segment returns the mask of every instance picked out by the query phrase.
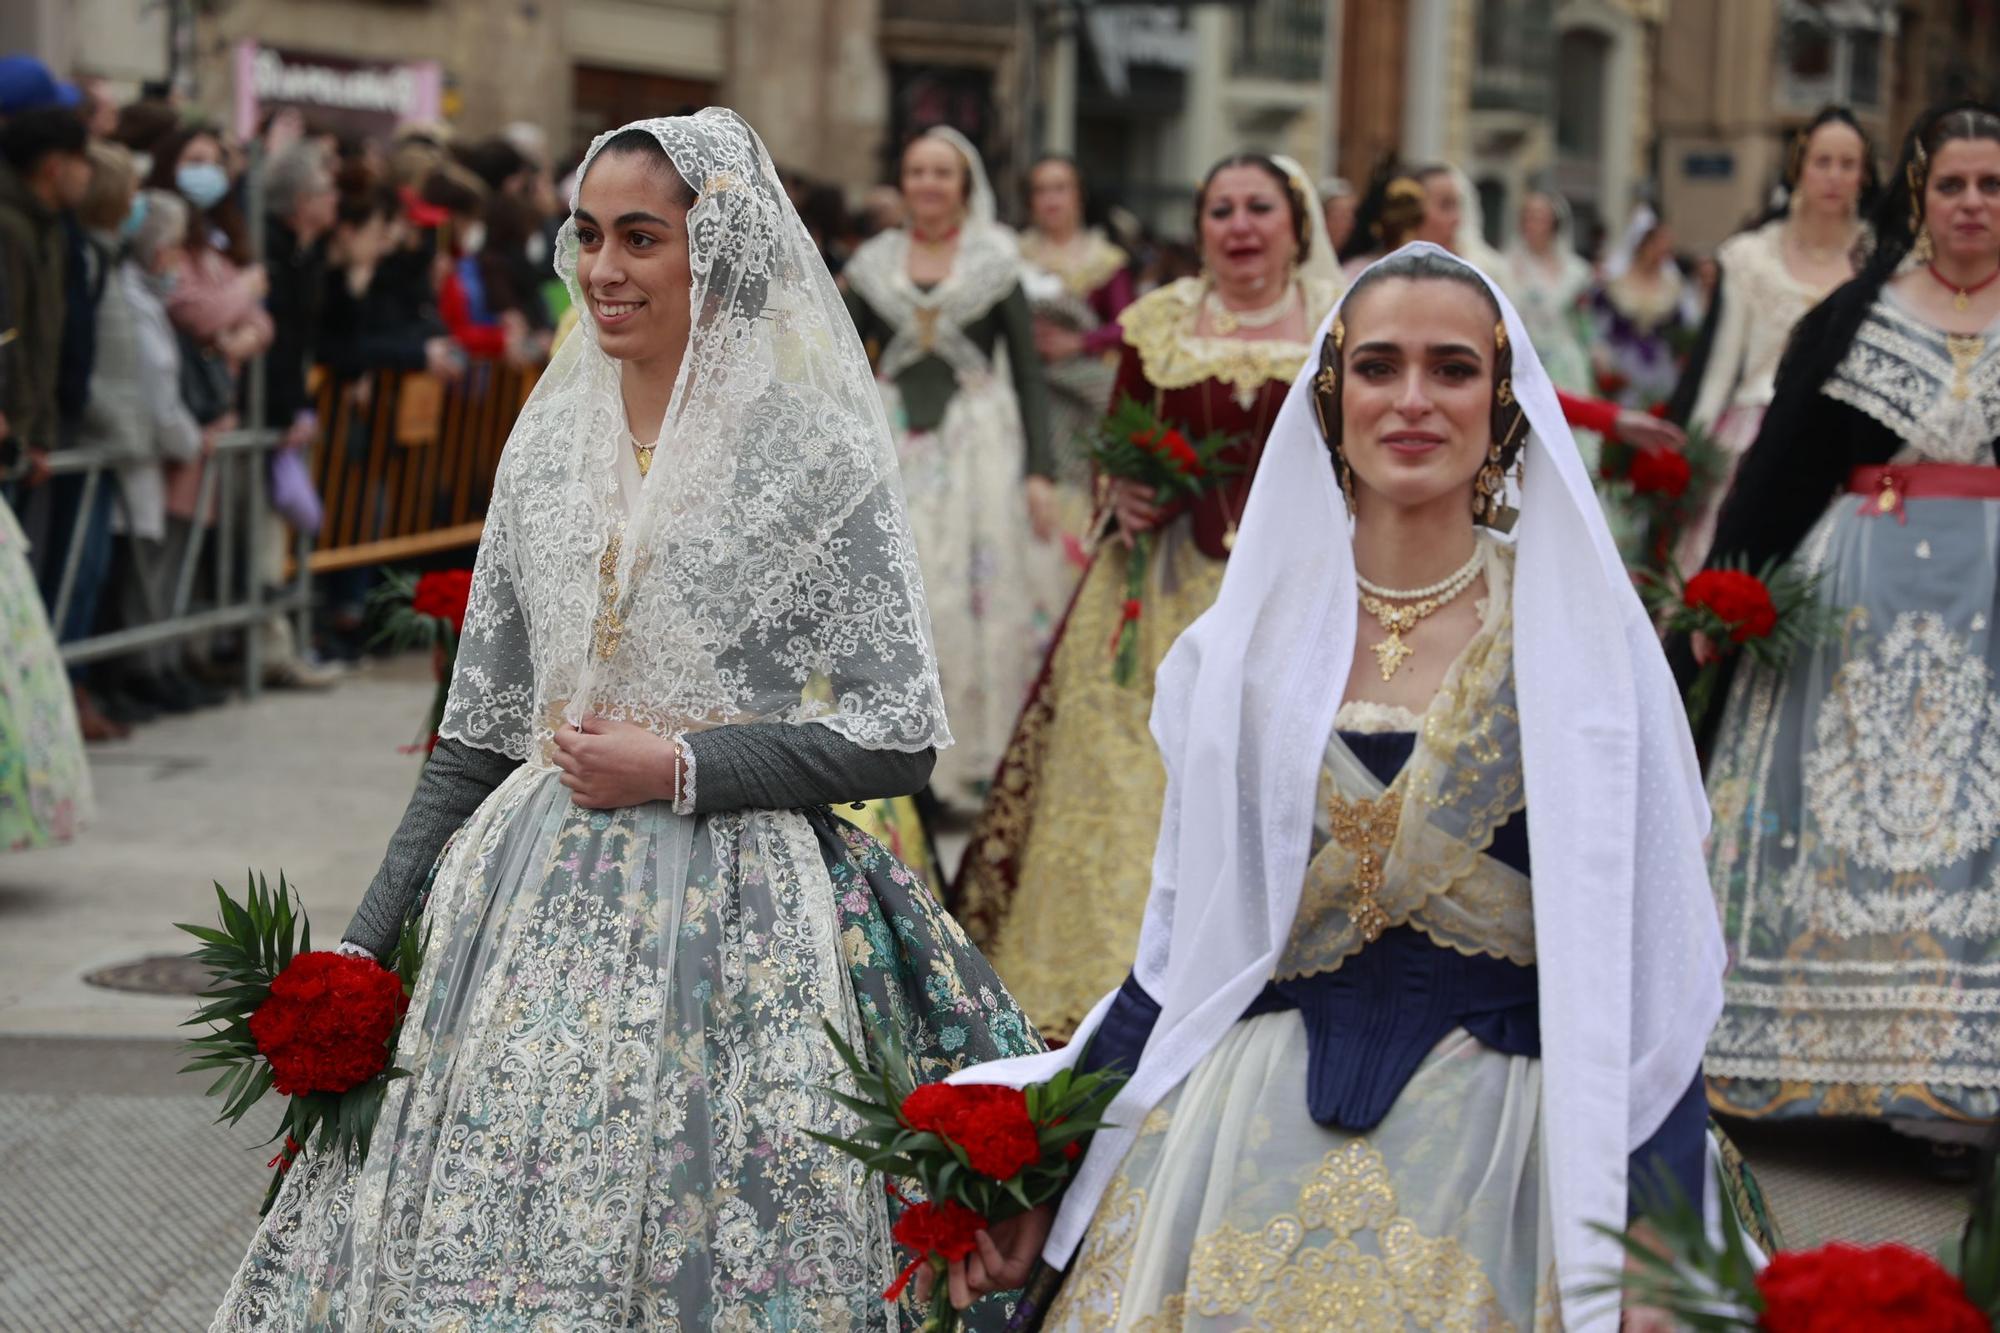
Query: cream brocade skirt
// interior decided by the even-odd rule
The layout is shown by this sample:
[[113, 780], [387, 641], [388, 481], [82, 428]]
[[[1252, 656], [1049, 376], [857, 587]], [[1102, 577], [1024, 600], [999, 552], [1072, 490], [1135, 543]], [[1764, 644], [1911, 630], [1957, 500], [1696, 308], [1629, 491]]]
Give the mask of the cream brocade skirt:
[[1306, 1101], [1307, 1036], [1300, 1015], [1289, 1011], [1241, 1021], [1150, 1116], [1102, 1201], [1045, 1329], [1161, 1333], [1171, 1330], [1557, 1330], [1552, 1234], [1541, 1170], [1540, 1061], [1493, 1052], [1460, 1029], [1445, 1038], [1422, 1063], [1384, 1121], [1372, 1133], [1352, 1134], [1313, 1122]]

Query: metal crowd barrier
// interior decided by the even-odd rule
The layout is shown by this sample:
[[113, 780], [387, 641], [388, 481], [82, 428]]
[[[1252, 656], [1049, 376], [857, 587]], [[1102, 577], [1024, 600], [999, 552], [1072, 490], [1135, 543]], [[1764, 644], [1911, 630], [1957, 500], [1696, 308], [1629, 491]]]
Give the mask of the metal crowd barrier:
[[[167, 582], [167, 605], [158, 605], [147, 589], [147, 623], [61, 643], [61, 656], [68, 666], [117, 657], [219, 631], [258, 626], [288, 614], [298, 617], [302, 631], [310, 603], [310, 588], [302, 572], [308, 538], [299, 537], [293, 571], [283, 589], [271, 596], [257, 570], [258, 555], [270, 537], [269, 525], [280, 521], [270, 510], [266, 495], [267, 458], [282, 440], [279, 431], [243, 430], [220, 435], [201, 479], [195, 514], [212, 518], [212, 523], [196, 521]], [[77, 521], [81, 526], [95, 513], [101, 487], [112, 485], [116, 508], [123, 512], [125, 500], [115, 478], [120, 461], [94, 449], [56, 451], [48, 460], [54, 475], [83, 474]], [[66, 621], [84, 548], [80, 533], [71, 533], [50, 619], [58, 627]], [[254, 694], [262, 683], [260, 635], [245, 634], [243, 665], [245, 690]], [[196, 584], [203, 556], [212, 546], [210, 603], [195, 610]]]
[[[292, 616], [299, 644], [309, 642], [313, 576], [477, 545], [501, 450], [539, 371], [480, 362], [454, 383], [423, 373], [384, 372], [343, 380], [321, 371], [316, 392], [322, 431], [311, 453], [311, 470], [325, 509], [320, 532], [294, 534], [280, 588], [274, 593], [258, 573], [258, 561], [280, 520], [268, 504], [268, 459], [283, 439], [277, 430], [240, 430], [220, 436], [201, 479], [196, 522], [166, 581], [165, 606], [146, 588], [146, 624], [70, 640], [59, 647], [65, 664], [78, 665]], [[89, 522], [104, 486], [113, 487], [114, 507], [123, 514], [125, 499], [116, 479], [121, 460], [88, 448], [57, 451], [48, 458], [52, 475], [83, 475], [76, 522]], [[85, 543], [71, 533], [49, 620], [60, 627], [73, 601]], [[244, 635], [244, 688], [253, 695], [262, 683], [261, 635]]]

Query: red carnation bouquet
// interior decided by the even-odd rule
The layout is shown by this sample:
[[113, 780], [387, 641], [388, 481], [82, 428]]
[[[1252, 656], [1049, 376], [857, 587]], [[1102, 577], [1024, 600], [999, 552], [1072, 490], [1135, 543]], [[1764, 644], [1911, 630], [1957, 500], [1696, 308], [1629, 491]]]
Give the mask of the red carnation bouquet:
[[1680, 534], [1698, 513], [1705, 498], [1722, 483], [1729, 462], [1724, 451], [1707, 432], [1691, 427], [1680, 450], [1657, 446], [1642, 448], [1610, 438], [1603, 441], [1599, 466], [1600, 478], [1627, 493], [1629, 506], [1646, 521], [1648, 531], [1647, 550], [1652, 568], [1663, 569], [1672, 563], [1672, 549]]
[[406, 752], [435, 750], [445, 708], [459, 639], [467, 612], [473, 575], [470, 569], [453, 569], [416, 574], [384, 568], [381, 583], [370, 596], [370, 616], [378, 627], [370, 646], [387, 644], [400, 651], [427, 648], [431, 651], [435, 688], [424, 739], [407, 748]]
[[414, 917], [403, 928], [389, 968], [371, 959], [311, 949], [309, 924], [283, 875], [274, 893], [261, 875], [253, 877], [240, 904], [217, 883], [220, 926], [178, 925], [203, 943], [192, 956], [212, 973], [213, 985], [201, 995], [208, 1002], [183, 1025], [207, 1024], [210, 1032], [186, 1043], [193, 1060], [180, 1071], [221, 1070], [207, 1094], [224, 1098], [220, 1120], [236, 1123], [272, 1088], [291, 1099], [271, 1142], [285, 1140], [262, 1208], [267, 1212], [294, 1157], [308, 1145], [365, 1155], [388, 1080], [407, 1074], [390, 1063], [424, 949]]
[[[1081, 1140], [1105, 1125], [1099, 1118], [1124, 1078], [1108, 1070], [1084, 1075], [1066, 1069], [1048, 1081], [1021, 1089], [985, 1084], [916, 1083], [906, 1058], [893, 1041], [880, 1043], [872, 1069], [828, 1026], [827, 1031], [864, 1095], [830, 1094], [861, 1118], [861, 1136], [852, 1140], [812, 1131], [814, 1137], [856, 1158], [884, 1177], [889, 1194], [902, 1206], [892, 1236], [914, 1256], [883, 1295], [886, 1301], [899, 1301], [917, 1270], [928, 1263], [936, 1279], [924, 1333], [949, 1333], [961, 1325], [943, 1281], [948, 1264], [976, 1252], [976, 1236], [991, 1225], [1030, 1210], [1058, 1196], [1082, 1151]], [[897, 1181], [922, 1190], [917, 1200], [908, 1199]]]
[[[1159, 505], [1195, 500], [1241, 469], [1221, 457], [1232, 438], [1217, 432], [1191, 442], [1183, 432], [1128, 395], [1122, 395], [1117, 406], [1099, 426], [1088, 447], [1089, 459], [1099, 475], [1126, 480], [1152, 488]], [[1138, 623], [1143, 613], [1145, 581], [1152, 549], [1151, 534], [1137, 534], [1127, 566], [1127, 587], [1122, 613], [1111, 644], [1116, 683], [1129, 687], [1138, 672]]]
[[[1640, 591], [1667, 631], [1704, 635], [1721, 650], [1742, 648], [1762, 666], [1781, 669], [1795, 650], [1812, 645], [1833, 628], [1839, 613], [1819, 602], [1819, 575], [1809, 575], [1773, 560], [1758, 575], [1749, 574], [1740, 563], [1703, 570], [1685, 581], [1670, 562], [1665, 573], [1642, 571], [1638, 576]], [[1723, 665], [1719, 657], [1703, 665], [1686, 698], [1690, 722], [1698, 728], [1709, 707]]]
[[1621, 1292], [1637, 1303], [1665, 1311], [1683, 1327], [1706, 1333], [1759, 1330], [1763, 1333], [1991, 1333], [2000, 1326], [2000, 1169], [1996, 1169], [1976, 1199], [1966, 1228], [1941, 1261], [1898, 1243], [1864, 1247], [1837, 1241], [1812, 1250], [1778, 1252], [1761, 1271], [1752, 1259], [1732, 1209], [1723, 1208], [1720, 1242], [1709, 1234], [1700, 1211], [1668, 1180], [1656, 1205], [1644, 1213], [1658, 1246], [1618, 1228], [1598, 1228], [1621, 1242], [1632, 1261], [1621, 1275], [1590, 1288], [1590, 1294]]

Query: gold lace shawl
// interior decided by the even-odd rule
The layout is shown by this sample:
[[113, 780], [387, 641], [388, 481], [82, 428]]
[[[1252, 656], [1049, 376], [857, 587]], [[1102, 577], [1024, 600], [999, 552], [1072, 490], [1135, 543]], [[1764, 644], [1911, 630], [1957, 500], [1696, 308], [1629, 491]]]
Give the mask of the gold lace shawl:
[[[1185, 388], [1213, 378], [1230, 387], [1239, 402], [1247, 411], [1264, 385], [1272, 381], [1288, 382], [1295, 378], [1311, 350], [1309, 343], [1277, 339], [1258, 340], [1194, 335], [1193, 331], [1208, 284], [1201, 278], [1183, 278], [1158, 289], [1137, 300], [1119, 316], [1125, 342], [1137, 351], [1148, 383], [1162, 390]], [[1333, 283], [1300, 278], [1307, 326], [1316, 328], [1333, 305], [1338, 292]]]
[[1019, 251], [1022, 258], [1060, 279], [1071, 295], [1086, 300], [1129, 263], [1129, 255], [1098, 230], [1092, 229], [1086, 233], [1084, 248], [1073, 262], [1065, 263], [1063, 253], [1048, 243], [1039, 230], [1024, 231], [1019, 240]]
[[1312, 858], [1286, 952], [1275, 971], [1281, 981], [1333, 970], [1389, 926], [1410, 925], [1444, 947], [1529, 965], [1535, 958], [1530, 882], [1523, 874], [1485, 854], [1499, 828], [1526, 804], [1512, 669], [1511, 550], [1489, 540], [1486, 570], [1489, 592], [1484, 623], [1453, 665], [1424, 715], [1410, 760], [1386, 789], [1335, 733], [1329, 740]]

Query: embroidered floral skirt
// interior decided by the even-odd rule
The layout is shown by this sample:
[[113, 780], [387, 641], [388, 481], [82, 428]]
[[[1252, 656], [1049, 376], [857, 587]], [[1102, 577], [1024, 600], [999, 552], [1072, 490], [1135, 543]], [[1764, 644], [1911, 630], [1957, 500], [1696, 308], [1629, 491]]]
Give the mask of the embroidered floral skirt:
[[1456, 1031], [1426, 1058], [1385, 1120], [1367, 1135], [1351, 1134], [1314, 1123], [1306, 1104], [1307, 1036], [1296, 1012], [1241, 1021], [1150, 1116], [1103, 1199], [1044, 1329], [1144, 1333], [1246, 1329], [1530, 1329], [1556, 1326], [1551, 1229], [1542, 1177], [1539, 1061], [1499, 1054]]
[[1040, 1047], [1017, 1007], [925, 890], [877, 844], [820, 810], [680, 818], [661, 803], [610, 812], [577, 810], [550, 771], [522, 768], [495, 792], [442, 856], [426, 913], [431, 939], [394, 1063], [412, 1073], [391, 1083], [365, 1166], [309, 1153], [293, 1167], [215, 1319], [214, 1330], [518, 1330], [529, 1333], [671, 1330], [898, 1329], [910, 1316], [879, 1297], [898, 1269], [883, 1186], [806, 1131], [850, 1132], [855, 1122], [825, 1091], [851, 1083], [822, 1025], [829, 1023], [859, 1049], [870, 1027], [894, 1032], [925, 1076]]
[[1122, 619], [1130, 551], [1112, 542], [1100, 548], [1078, 592], [1041, 678], [1022, 713], [967, 850], [952, 899], [954, 911], [1045, 1035], [1066, 1037], [1096, 1001], [1119, 984], [1135, 957], [1164, 797], [1165, 773], [1149, 728], [1155, 670], [1175, 638], [1213, 603], [1225, 567], [1194, 548], [1185, 518], [1165, 528], [1156, 543], [1139, 630], [1139, 669], [1129, 686], [1113, 680], [1112, 636]]
[[1747, 1116], [1862, 1116], [1982, 1121], [2000, 1114], [2000, 694], [1996, 694], [1996, 554], [2000, 554], [2000, 501], [1910, 500], [1901, 523], [1855, 495], [1840, 496], [1796, 557], [1823, 574], [1822, 596], [1843, 614], [1839, 630], [1778, 673], [1740, 670], [1719, 726], [1707, 784], [1716, 817], [1708, 860], [1732, 958], [1724, 1010], [1705, 1060], [1715, 1109]]
[[92, 789], [68, 676], [64, 670], [29, 562], [27, 542], [10, 508], [0, 499], [0, 850], [20, 850], [70, 839], [92, 809]]

